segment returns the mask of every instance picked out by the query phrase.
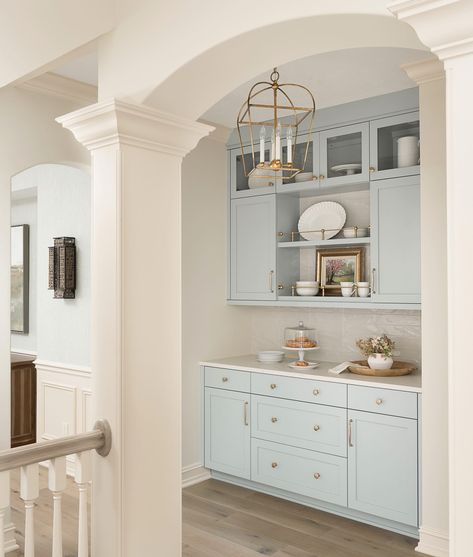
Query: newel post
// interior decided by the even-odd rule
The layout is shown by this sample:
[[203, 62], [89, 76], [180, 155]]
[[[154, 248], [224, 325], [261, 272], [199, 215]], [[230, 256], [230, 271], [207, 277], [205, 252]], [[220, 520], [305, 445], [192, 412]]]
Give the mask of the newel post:
[[92, 360], [95, 415], [109, 420], [113, 434], [113, 446], [108, 458], [96, 458], [93, 469], [92, 530], [92, 551], [94, 556], [113, 555], [119, 557], [162, 554], [168, 557], [180, 557], [181, 551], [181, 163], [184, 156], [214, 128], [139, 105], [110, 100], [74, 112], [57, 120], [91, 151], [93, 180], [92, 291]]

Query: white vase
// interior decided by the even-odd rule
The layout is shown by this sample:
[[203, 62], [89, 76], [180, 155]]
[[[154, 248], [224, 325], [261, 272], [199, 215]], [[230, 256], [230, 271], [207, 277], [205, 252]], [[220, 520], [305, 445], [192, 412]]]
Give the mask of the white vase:
[[382, 354], [371, 354], [368, 358], [368, 364], [370, 368], [375, 369], [389, 369], [393, 366], [393, 361], [392, 357], [386, 356]]

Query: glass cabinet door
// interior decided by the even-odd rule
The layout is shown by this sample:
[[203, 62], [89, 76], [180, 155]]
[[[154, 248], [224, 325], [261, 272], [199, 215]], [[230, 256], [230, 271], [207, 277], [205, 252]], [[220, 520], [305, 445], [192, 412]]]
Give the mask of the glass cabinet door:
[[[274, 193], [276, 184], [278, 180], [277, 176], [268, 178], [269, 173], [264, 171], [264, 177], [258, 177], [257, 173], [252, 177], [245, 176], [245, 168], [243, 162], [242, 153], [240, 148], [236, 148], [229, 151], [229, 157], [231, 188], [231, 197], [233, 198]], [[246, 146], [244, 149], [245, 165], [247, 174], [253, 167], [253, 161], [252, 157], [251, 146]], [[260, 161], [259, 147], [255, 147], [255, 162], [257, 165]], [[266, 143], [265, 160], [268, 161], [270, 154], [270, 143]]]
[[377, 120], [370, 122], [370, 165], [371, 179], [380, 179], [398, 177], [417, 174], [420, 172], [420, 143], [419, 112], [413, 112], [406, 114]]
[[342, 127], [320, 132], [320, 173], [319, 177], [320, 187], [335, 186], [369, 181], [369, 127], [367, 123], [360, 124]]

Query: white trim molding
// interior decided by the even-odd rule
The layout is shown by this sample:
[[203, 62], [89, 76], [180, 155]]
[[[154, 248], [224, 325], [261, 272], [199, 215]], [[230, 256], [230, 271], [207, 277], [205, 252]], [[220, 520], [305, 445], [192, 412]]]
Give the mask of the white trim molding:
[[196, 146], [199, 140], [214, 131], [214, 127], [145, 106], [122, 101], [115, 99], [110, 99], [78, 110], [56, 119], [58, 123], [72, 132], [77, 140], [89, 150], [93, 150], [118, 144], [129, 145], [139, 148], [177, 156], [183, 157]]
[[445, 533], [421, 527], [419, 531], [420, 535], [420, 541], [416, 548], [416, 551], [435, 557], [449, 557], [449, 536]]
[[81, 377], [90, 378], [92, 371], [91, 366], [84, 366], [74, 365], [51, 361], [46, 360], [36, 359], [34, 363], [37, 369], [63, 374], [74, 375]]
[[443, 62], [436, 58], [430, 59], [403, 65], [401, 67], [407, 74], [417, 85], [421, 85], [442, 79], [445, 79], [445, 71]]
[[387, 7], [399, 20], [404, 21], [413, 27], [422, 42], [435, 54], [442, 60], [465, 55], [473, 52], [473, 2], [469, 0], [406, 0], [399, 2], [395, 2]]
[[51, 72], [47, 72], [30, 80], [17, 85], [18, 88], [42, 94], [50, 95], [87, 105], [97, 102], [97, 87], [86, 83], [69, 78]]
[[210, 479], [211, 475], [209, 470], [204, 467], [199, 463], [189, 465], [182, 468], [182, 487], [183, 489]]

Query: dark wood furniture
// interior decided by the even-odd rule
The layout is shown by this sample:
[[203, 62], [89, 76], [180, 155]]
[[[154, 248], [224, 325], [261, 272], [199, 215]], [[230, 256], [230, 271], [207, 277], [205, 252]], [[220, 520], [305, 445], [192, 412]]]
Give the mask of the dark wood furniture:
[[33, 362], [35, 358], [24, 354], [12, 353], [11, 356], [11, 447], [16, 447], [36, 442], [36, 369]]

